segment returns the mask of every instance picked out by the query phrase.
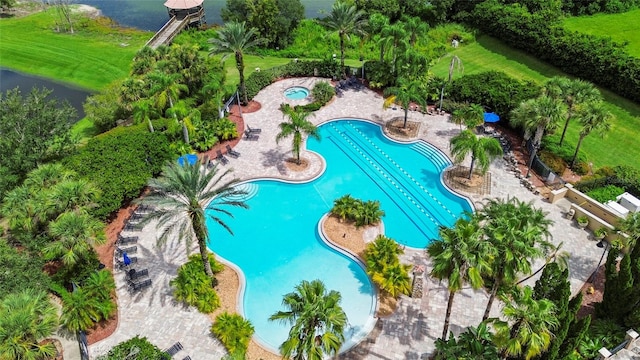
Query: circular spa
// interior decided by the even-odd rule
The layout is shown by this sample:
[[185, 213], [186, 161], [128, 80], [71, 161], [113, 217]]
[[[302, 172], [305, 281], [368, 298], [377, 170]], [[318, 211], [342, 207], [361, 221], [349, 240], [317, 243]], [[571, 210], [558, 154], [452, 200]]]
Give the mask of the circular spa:
[[287, 88], [283, 93], [286, 98], [292, 100], [302, 100], [306, 98], [310, 93], [309, 89], [306, 88], [301, 86], [292, 86], [294, 87]]
[[233, 210], [234, 218], [223, 219], [235, 231], [233, 237], [208, 218], [207, 225], [211, 233], [209, 246], [213, 252], [239, 269], [245, 282], [243, 297], [240, 301], [240, 311], [255, 327], [255, 340], [274, 351], [286, 340], [290, 327], [267, 319], [276, 312], [282, 310], [282, 297], [302, 281], [320, 279], [328, 290], [338, 290], [342, 296], [341, 304], [348, 318], [343, 351], [358, 343], [373, 329], [377, 302], [375, 288], [358, 260], [327, 245], [318, 229], [321, 219], [332, 208], [334, 200], [346, 194], [365, 200], [379, 200], [386, 214], [383, 218], [385, 234], [405, 246], [422, 249], [437, 236], [439, 225], [450, 226], [465, 212], [472, 210], [470, 202], [449, 191], [442, 182], [442, 171], [452, 163], [445, 155], [433, 146], [423, 141], [401, 144], [385, 137], [379, 125], [365, 121], [345, 119], [328, 122], [319, 126], [321, 141], [310, 139], [306, 148], [321, 155], [326, 160], [326, 169], [318, 178], [305, 183], [291, 183], [275, 180], [253, 180], [242, 185], [248, 194], [243, 198], [249, 206], [248, 210]]

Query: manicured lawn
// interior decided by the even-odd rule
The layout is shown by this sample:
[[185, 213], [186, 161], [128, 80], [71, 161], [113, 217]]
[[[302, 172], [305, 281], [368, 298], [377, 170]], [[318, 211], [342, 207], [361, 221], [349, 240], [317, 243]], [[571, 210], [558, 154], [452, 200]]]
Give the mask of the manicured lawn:
[[640, 58], [640, 9], [636, 9], [625, 13], [617, 14], [599, 14], [591, 16], [571, 17], [564, 20], [563, 24], [566, 29], [579, 32], [600, 36], [609, 37], [616, 42], [627, 43], [626, 48], [630, 54]]
[[136, 53], [153, 34], [137, 30], [113, 28], [106, 22], [100, 24], [79, 19], [76, 23], [76, 32], [72, 34], [54, 32], [55, 12], [51, 9], [20, 18], [0, 19], [0, 66], [76, 84], [92, 90], [99, 90], [114, 80], [127, 77], [132, 59]]
[[[465, 75], [491, 70], [502, 71], [516, 78], [523, 80], [531, 80], [541, 84], [549, 78], [557, 75], [566, 76], [563, 72], [520, 51], [512, 49], [495, 39], [487, 36], [481, 36], [477, 42], [457, 49], [439, 61], [433, 68], [434, 73], [443, 77], [447, 77], [451, 56], [455, 54], [462, 60]], [[640, 131], [640, 105], [632, 102], [601, 88], [609, 109], [616, 117], [612, 129], [603, 140], [594, 135], [588, 136], [583, 142], [581, 149], [588, 157], [589, 161], [593, 162], [595, 167], [619, 165], [624, 164], [640, 168], [640, 147], [636, 140]], [[576, 121], [572, 123], [568, 131], [568, 142], [576, 145], [580, 128]], [[463, 75], [459, 73], [455, 73], [454, 78]]]

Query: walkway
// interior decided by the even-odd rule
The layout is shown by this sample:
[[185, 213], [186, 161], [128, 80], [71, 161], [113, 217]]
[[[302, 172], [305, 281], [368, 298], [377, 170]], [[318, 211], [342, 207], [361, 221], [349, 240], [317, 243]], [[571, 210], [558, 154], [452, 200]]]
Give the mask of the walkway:
[[168, 45], [173, 39], [189, 22], [191, 18], [187, 17], [182, 19], [178, 19], [174, 17], [167, 21], [167, 22], [145, 45], [155, 50], [162, 45]]
[[[92, 355], [102, 354], [114, 345], [137, 334], [146, 336], [161, 348], [167, 348], [179, 340], [185, 349], [175, 357], [182, 358], [189, 354], [194, 359], [219, 359], [225, 351], [219, 343], [209, 335], [210, 320], [193, 309], [188, 309], [174, 303], [170, 294], [169, 281], [175, 275], [177, 267], [186, 261], [185, 249], [178, 244], [169, 244], [162, 250], [155, 246], [155, 232], [152, 224], [140, 233], [141, 239], [138, 246], [141, 267], [147, 267], [154, 283], [152, 288], [133, 296], [128, 293], [121, 273], [116, 274], [118, 289], [120, 324], [114, 335], [91, 347]], [[382, 319], [367, 340], [341, 357], [347, 359], [423, 359], [434, 350], [434, 341], [441, 335], [447, 300], [446, 286], [431, 279], [428, 275], [430, 264], [423, 251], [418, 249], [407, 249], [403, 256], [404, 262], [426, 265], [424, 293], [421, 299], [402, 297], [398, 311], [390, 317]], [[255, 99], [263, 106], [258, 112], [243, 115], [245, 124], [253, 128], [262, 128], [258, 141], [240, 141], [234, 149], [242, 154], [238, 159], [229, 158], [230, 162], [225, 167], [233, 168], [236, 176], [242, 179], [265, 177], [275, 177], [294, 181], [307, 179], [317, 174], [322, 167], [321, 157], [305, 151], [302, 156], [311, 160], [311, 167], [304, 172], [298, 173], [289, 171], [282, 161], [291, 156], [290, 145], [286, 140], [277, 145], [275, 139], [278, 124], [284, 120], [278, 108], [283, 101], [293, 104], [305, 102], [287, 100], [281, 93], [293, 84], [312, 88], [314, 83], [322, 79], [304, 78], [283, 80], [271, 85], [259, 93]], [[579, 229], [563, 216], [566, 210], [560, 205], [552, 204], [526, 190], [513, 175], [505, 171], [506, 163], [497, 159], [491, 167], [492, 178], [491, 197], [505, 198], [509, 196], [528, 201], [547, 212], [554, 223], [551, 229], [554, 243], [564, 242], [563, 249], [572, 255], [569, 261], [572, 292], [576, 293], [594, 269], [602, 252], [583, 230]], [[308, 119], [317, 124], [333, 119], [346, 118], [365, 118], [380, 123], [404, 114], [401, 110], [382, 110], [382, 96], [367, 89], [359, 91], [349, 90]], [[464, 289], [456, 298], [451, 320], [451, 331], [458, 335], [465, 327], [480, 323], [487, 299], [486, 292]], [[410, 111], [410, 120], [421, 122], [419, 136], [449, 155], [449, 139], [460, 131], [458, 126], [449, 122], [447, 116], [432, 116]], [[495, 303], [492, 315], [499, 315], [499, 304]], [[476, 204], [482, 203], [483, 198], [476, 196], [471, 199]]]

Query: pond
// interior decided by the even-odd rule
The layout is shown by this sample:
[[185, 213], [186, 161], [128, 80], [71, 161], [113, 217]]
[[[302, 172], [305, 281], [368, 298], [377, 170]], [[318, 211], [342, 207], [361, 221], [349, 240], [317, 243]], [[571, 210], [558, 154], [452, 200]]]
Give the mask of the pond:
[[[143, 30], [156, 31], [168, 20], [167, 10], [163, 5], [166, 0], [122, 0], [118, 1], [110, 0], [73, 0], [72, 2], [85, 4], [96, 7], [102, 11], [102, 14], [125, 26], [138, 28]], [[322, 13], [330, 10], [334, 0], [300, 0], [305, 8], [305, 16], [308, 18], [323, 17]], [[204, 3], [206, 14], [206, 20], [208, 24], [223, 24], [220, 15], [220, 11], [226, 4], [226, 0], [205, 0]]]
[[52, 91], [51, 95], [59, 100], [67, 100], [77, 111], [78, 117], [73, 121], [77, 121], [85, 116], [82, 105], [91, 92], [77, 87], [30, 75], [19, 73], [8, 69], [0, 68], [0, 91], [4, 94], [9, 90], [19, 87], [24, 98], [31, 90], [34, 86], [40, 89], [44, 87]]

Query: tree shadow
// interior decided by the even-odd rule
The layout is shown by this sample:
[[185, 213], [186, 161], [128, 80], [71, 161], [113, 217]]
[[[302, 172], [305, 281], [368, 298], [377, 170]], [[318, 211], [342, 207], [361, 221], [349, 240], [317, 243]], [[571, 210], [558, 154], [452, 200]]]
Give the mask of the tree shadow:
[[270, 149], [261, 153], [263, 157], [262, 165], [266, 167], [276, 167], [277, 171], [282, 175], [287, 174], [287, 170], [285, 162], [289, 156], [285, 153], [283, 153], [278, 150], [274, 149]]

